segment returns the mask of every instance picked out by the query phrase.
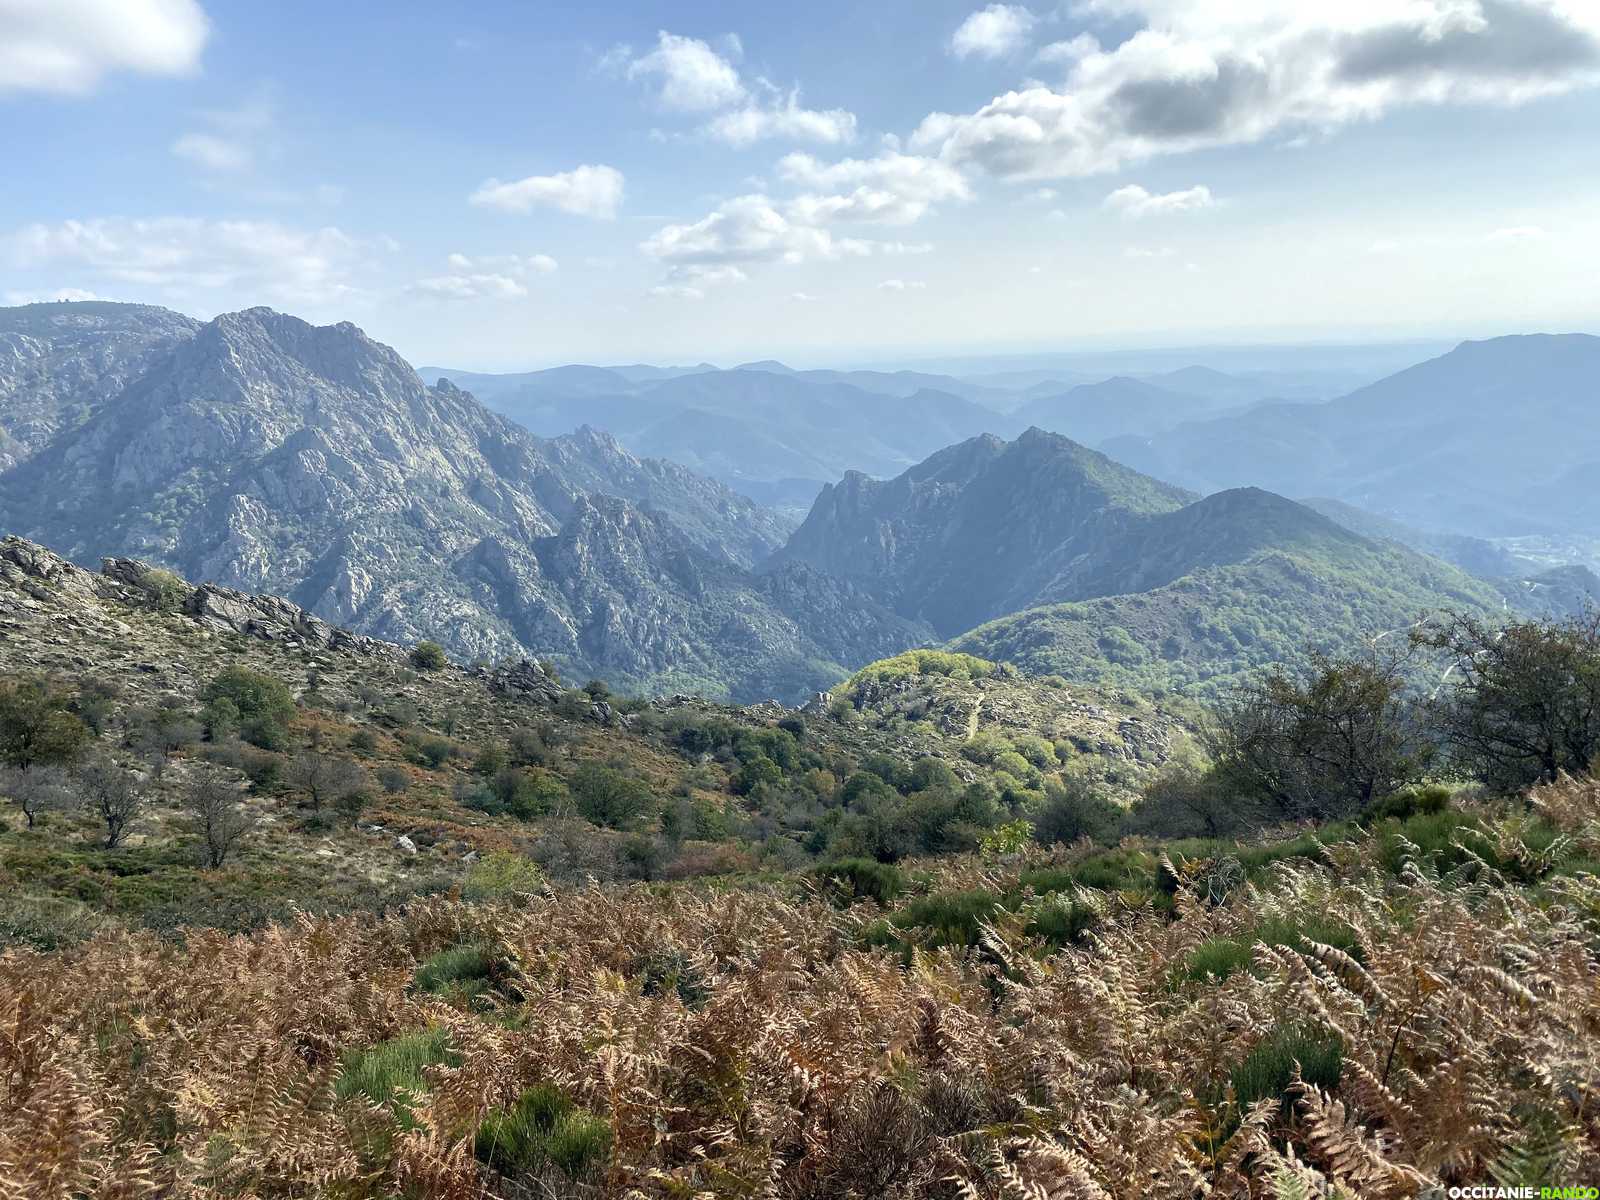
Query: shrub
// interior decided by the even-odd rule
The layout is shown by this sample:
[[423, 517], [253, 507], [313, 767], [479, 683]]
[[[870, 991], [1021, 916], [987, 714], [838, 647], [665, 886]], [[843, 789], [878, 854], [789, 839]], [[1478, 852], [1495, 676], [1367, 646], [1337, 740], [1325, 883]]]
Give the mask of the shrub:
[[781, 784], [783, 777], [782, 771], [774, 761], [764, 755], [760, 755], [743, 764], [733, 777], [731, 783], [732, 790], [738, 795], [748, 795], [761, 785], [775, 786]]
[[891, 917], [892, 924], [899, 929], [918, 927], [928, 930], [928, 945], [933, 946], [971, 946], [977, 943], [982, 924], [992, 918], [1001, 907], [1000, 898], [993, 893], [979, 889], [938, 893], [911, 902]]
[[145, 593], [147, 603], [152, 607], [162, 611], [174, 611], [180, 608], [193, 591], [176, 573], [160, 568], [151, 568], [143, 573], [136, 582], [139, 589]]
[[627, 829], [636, 825], [654, 810], [654, 797], [648, 786], [641, 781], [616, 769], [590, 763], [579, 767], [573, 776], [570, 784], [579, 812], [592, 823], [616, 829]]
[[385, 792], [392, 795], [401, 795], [410, 787], [411, 775], [405, 768], [395, 764], [387, 764], [377, 769], [376, 779]]
[[488, 901], [505, 899], [517, 893], [529, 893], [541, 891], [545, 884], [544, 876], [538, 865], [528, 858], [507, 851], [495, 851], [471, 866], [462, 887], [462, 898], [475, 901]]
[[0, 681], [0, 763], [26, 768], [38, 764], [67, 763], [76, 758], [89, 739], [89, 730], [79, 718], [68, 711], [70, 697], [40, 678], [24, 678]]
[[895, 866], [864, 858], [848, 858], [820, 865], [813, 869], [812, 875], [826, 886], [829, 895], [848, 904], [870, 898], [885, 907], [906, 890], [904, 874]]
[[231, 667], [221, 673], [207, 686], [202, 695], [205, 706], [202, 714], [211, 740], [220, 741], [235, 732], [246, 741], [265, 749], [281, 749], [288, 741], [288, 725], [295, 713], [294, 698], [287, 686], [278, 678], [241, 667]]
[[1044, 940], [1057, 947], [1080, 943], [1084, 935], [1099, 924], [1099, 913], [1092, 905], [1064, 899], [1058, 896], [1046, 901], [1031, 912], [1025, 927], [1026, 935]]
[[926, 675], [943, 676], [966, 680], [982, 678], [995, 673], [998, 667], [995, 663], [972, 655], [935, 650], [920, 649], [906, 652], [868, 665], [860, 670], [848, 681], [847, 688], [867, 680], [881, 682]]
[[1449, 788], [1438, 784], [1426, 784], [1407, 788], [1383, 798], [1367, 808], [1361, 815], [1362, 822], [1368, 824], [1392, 818], [1402, 821], [1421, 814], [1439, 814], [1449, 808], [1452, 800], [1452, 793]]
[[449, 660], [443, 648], [434, 641], [422, 641], [415, 646], [408, 657], [411, 665], [421, 671], [434, 671], [442, 669], [448, 665]]

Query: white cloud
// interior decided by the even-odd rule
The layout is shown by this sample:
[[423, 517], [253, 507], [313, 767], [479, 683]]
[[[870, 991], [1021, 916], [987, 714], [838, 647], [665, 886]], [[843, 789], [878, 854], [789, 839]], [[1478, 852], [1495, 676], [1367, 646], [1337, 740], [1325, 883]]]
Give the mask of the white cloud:
[[814, 302], [817, 298], [815, 295], [801, 291], [792, 292], [790, 298], [797, 302], [805, 303]]
[[68, 287], [45, 292], [33, 292], [11, 291], [4, 293], [4, 303], [9, 306], [19, 306], [28, 304], [70, 301], [95, 301], [107, 298], [89, 290]]
[[738, 267], [729, 265], [715, 266], [689, 262], [678, 264], [672, 268], [665, 282], [650, 289], [650, 295], [674, 298], [696, 300], [703, 299], [707, 288], [723, 284], [744, 282], [748, 276]]
[[1037, 21], [1028, 9], [1017, 5], [994, 3], [969, 15], [951, 37], [950, 50], [958, 59], [975, 55], [986, 58], [997, 58], [1012, 55], [1024, 47]]
[[253, 164], [253, 155], [249, 147], [239, 142], [208, 133], [192, 132], [181, 135], [172, 143], [171, 150], [173, 154], [210, 171], [223, 172], [238, 172], [246, 169]]
[[0, 91], [23, 90], [82, 95], [92, 91], [106, 74], [121, 71], [167, 76], [187, 74], [195, 69], [209, 34], [209, 22], [196, 0], [0, 0]]
[[447, 256], [448, 274], [423, 278], [412, 284], [408, 290], [430, 296], [448, 299], [514, 299], [528, 296], [526, 280], [558, 271], [558, 262], [547, 254], [471, 256], [456, 252]]
[[1125, 257], [1132, 259], [1141, 259], [1145, 260], [1169, 258], [1175, 256], [1175, 251], [1170, 247], [1129, 247], [1124, 250]]
[[[602, 59], [602, 67], [617, 70], [630, 79], [646, 79], [657, 83], [657, 102], [670, 111], [717, 114], [698, 131], [703, 135], [739, 149], [775, 137], [828, 145], [846, 144], [856, 137], [856, 115], [844, 109], [808, 109], [801, 104], [798, 87], [786, 91], [761, 77], [747, 83], [733, 63], [743, 56], [743, 45], [732, 33], [721, 39], [730, 57], [725, 57], [705, 41], [660, 31], [656, 48], [637, 58], [629, 46], [617, 46]], [[656, 129], [651, 136], [666, 141], [676, 135]]]
[[1128, 185], [1112, 191], [1105, 199], [1103, 206], [1133, 219], [1149, 216], [1197, 210], [1212, 207], [1215, 202], [1211, 190], [1202, 184], [1185, 190], [1155, 195], [1139, 185]]
[[528, 289], [522, 283], [505, 275], [489, 273], [467, 273], [423, 278], [410, 286], [413, 291], [440, 298], [465, 300], [478, 299], [513, 299], [528, 296]]
[[842, 109], [820, 111], [801, 107], [797, 92], [790, 92], [781, 102], [770, 106], [752, 104], [721, 114], [705, 127], [711, 137], [736, 147], [743, 147], [765, 139], [782, 138], [826, 144], [848, 143], [854, 139], [857, 125], [855, 114]]
[[1052, 43], [1041, 48], [1035, 56], [1037, 61], [1046, 63], [1067, 64], [1074, 63], [1101, 50], [1100, 43], [1092, 34], [1082, 33], [1069, 40]]
[[827, 230], [792, 219], [764, 195], [752, 194], [730, 200], [696, 223], [667, 225], [640, 244], [644, 253], [670, 266], [705, 266], [782, 262], [796, 263], [812, 259], [830, 259], [871, 254], [871, 244], [860, 240], [835, 237]]
[[1109, 51], [1082, 43], [1065, 59], [1065, 78], [1058, 88], [1034, 83], [996, 97], [972, 114], [930, 113], [910, 142], [958, 167], [973, 166], [1010, 179], [1043, 179], [1097, 174], [1159, 155], [1329, 130], [1406, 105], [1461, 103], [1509, 104], [1600, 84], [1600, 5], [1584, 0], [1357, 0], [1339, 5], [1270, 0], [1225, 5], [1209, 0], [1086, 0], [1090, 13], [1141, 23], [1143, 27]]
[[908, 224], [921, 218], [935, 202], [970, 199], [970, 189], [959, 171], [935, 159], [890, 152], [868, 159], [845, 159], [826, 165], [808, 153], [791, 153], [778, 162], [778, 173], [785, 181], [813, 190], [794, 201], [796, 213], [805, 221], [859, 220], [891, 224]]
[[660, 31], [656, 48], [635, 59], [627, 47], [619, 47], [608, 56], [608, 61], [620, 64], [629, 79], [648, 79], [658, 83], [658, 99], [664, 107], [678, 111], [697, 112], [712, 111], [737, 104], [745, 98], [746, 91], [735, 66], [704, 41]]
[[894, 278], [881, 281], [877, 286], [881, 290], [901, 292], [909, 290], [918, 290], [925, 289], [927, 285], [922, 281], [908, 281]]
[[960, 173], [936, 160], [890, 152], [868, 159], [846, 159], [827, 164], [806, 153], [791, 153], [778, 162], [778, 174], [786, 182], [810, 189], [785, 201], [758, 192], [730, 199], [698, 222], [666, 225], [641, 244], [642, 252], [670, 267], [668, 284], [679, 284], [678, 268], [685, 264], [758, 263], [793, 263], [874, 255], [907, 255], [931, 252], [932, 245], [924, 242], [878, 241], [835, 234], [834, 225], [907, 225], [920, 219], [936, 201], [969, 198], [970, 192]]
[[358, 291], [354, 279], [363, 266], [369, 246], [336, 228], [299, 229], [268, 221], [164, 217], [145, 219], [104, 218], [31, 225], [0, 239], [0, 253], [21, 268], [74, 269], [78, 274], [188, 297], [225, 292], [228, 305], [267, 302], [310, 305], [332, 303]]
[[468, 199], [471, 204], [516, 213], [527, 213], [537, 206], [553, 207], [569, 213], [604, 219], [613, 218], [623, 200], [625, 180], [621, 171], [606, 165], [582, 165], [570, 171], [546, 176], [533, 176], [510, 182], [491, 179], [482, 184]]

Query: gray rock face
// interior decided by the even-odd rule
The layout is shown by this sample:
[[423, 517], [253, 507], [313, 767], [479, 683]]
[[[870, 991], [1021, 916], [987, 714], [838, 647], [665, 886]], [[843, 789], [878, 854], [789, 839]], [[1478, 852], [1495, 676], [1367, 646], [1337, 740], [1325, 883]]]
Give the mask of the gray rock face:
[[[221, 316], [182, 338], [121, 390], [0, 476], [0, 529], [14, 530], [77, 559], [137, 558], [213, 584], [189, 597], [196, 616], [223, 626], [322, 644], [336, 624], [400, 645], [435, 639], [460, 659], [549, 658], [570, 675], [649, 690], [687, 684], [718, 697], [798, 696], [832, 682], [839, 670], [922, 641], [926, 630], [827, 580], [781, 585], [748, 569], [782, 540], [783, 523], [751, 502], [680, 467], [640, 460], [593, 430], [546, 442], [492, 413], [445, 379], [426, 387], [399, 355], [347, 324], [319, 328], [264, 308]], [[302, 619], [263, 601], [267, 594], [284, 596]]]
[[0, 310], [0, 472], [35, 454], [61, 433], [80, 427], [103, 405], [199, 328], [197, 321], [151, 306], [77, 302], [38, 304]]

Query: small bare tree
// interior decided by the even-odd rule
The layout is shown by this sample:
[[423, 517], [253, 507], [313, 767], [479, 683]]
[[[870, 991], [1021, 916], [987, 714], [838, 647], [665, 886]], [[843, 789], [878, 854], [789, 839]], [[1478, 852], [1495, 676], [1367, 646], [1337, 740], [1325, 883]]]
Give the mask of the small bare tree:
[[85, 805], [106, 827], [105, 849], [117, 848], [146, 808], [147, 794], [144, 780], [106, 756], [96, 756], [83, 763], [75, 773], [75, 780]]
[[350, 759], [326, 754], [316, 750], [306, 750], [295, 756], [289, 765], [285, 777], [290, 786], [305, 793], [309, 798], [313, 812], [320, 813], [324, 804], [338, 805], [347, 798], [366, 789], [367, 785], [366, 771], [361, 765]]
[[243, 806], [243, 797], [239, 786], [223, 769], [202, 763], [195, 770], [184, 789], [183, 802], [190, 815], [193, 827], [200, 839], [206, 867], [220, 870], [236, 845], [255, 824], [255, 815]]
[[25, 817], [28, 829], [34, 828], [36, 818], [46, 811], [63, 811], [71, 806], [72, 796], [65, 771], [57, 765], [34, 764], [26, 767], [9, 767], [0, 769], [0, 794], [14, 798]]

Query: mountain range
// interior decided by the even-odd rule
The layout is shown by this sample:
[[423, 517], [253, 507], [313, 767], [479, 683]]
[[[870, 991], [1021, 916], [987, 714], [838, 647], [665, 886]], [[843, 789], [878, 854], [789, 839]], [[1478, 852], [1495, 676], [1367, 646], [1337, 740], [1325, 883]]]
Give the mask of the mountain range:
[[[1179, 433], [1119, 434], [1159, 426], [1214, 439], [1212, 475], [1229, 471], [1225, 431], [1348, 420], [1424, 431], [1449, 407], [1415, 400], [1457, 382], [1467, 411], [1508, 390], [1518, 369], [1544, 390], [1530, 420], [1575, 420], [1595, 339], [1508, 339], [1468, 347], [1323, 405], [1271, 403], [1254, 382], [1200, 367], [1082, 384], [1030, 377], [1000, 406], [996, 388], [917, 372], [795, 371], [773, 362], [735, 368], [569, 367], [515, 378], [418, 371], [351, 324], [318, 327], [264, 308], [223, 315], [203, 324], [160, 309], [92, 302], [0, 309], [0, 527], [81, 560], [128, 555], [243, 591], [281, 594], [324, 619], [397, 642], [436, 639], [460, 659], [534, 656], [637, 692], [690, 691], [738, 701], [803, 698], [870, 660], [939, 641], [1034, 670], [1152, 690], [1212, 691], [1254, 667], [1406, 627], [1428, 610], [1568, 612], [1600, 597], [1600, 581], [1581, 567], [1549, 571], [1482, 538], [1352, 503], [1348, 481], [1265, 457], [1256, 478], [1313, 498], [1301, 504], [1257, 485], [1188, 489], [1180, 468], [1157, 477], [1061, 434], [1029, 425], [1008, 439], [993, 432], [1034, 416], [1151, 456], [1181, 448]], [[762, 505], [729, 480], [801, 485], [787, 511]], [[1481, 449], [1488, 435], [1477, 429], [1440, 436], [1440, 463]], [[1374, 481], [1394, 451], [1380, 442], [1361, 469]], [[1409, 494], [1437, 497], [1468, 493], [1455, 478]], [[519, 419], [488, 409], [456, 381], [482, 388]], [[1509, 492], [1483, 468], [1483, 495]], [[1582, 456], [1584, 434], [1551, 455]]]
[[1600, 401], [1600, 337], [1572, 334], [1511, 336], [1470, 343], [1329, 402], [1313, 404], [1264, 404], [1244, 412], [1184, 423], [1163, 432], [1118, 437], [1101, 447], [1135, 468], [1204, 492], [1251, 482], [1275, 490], [1328, 497], [1425, 529], [1490, 537], [1593, 530], [1600, 518], [1600, 423], [1593, 418]]
[[[125, 338], [133, 360], [112, 368], [109, 353], [82, 366], [80, 304], [15, 309], [65, 373], [129, 383], [93, 393], [83, 420], [67, 420], [72, 389], [21, 390], [29, 430], [55, 422], [62, 431], [0, 476], [0, 526], [84, 560], [115, 554], [134, 555], [235, 588], [284, 594], [327, 619], [403, 643], [431, 637], [464, 658], [536, 653], [573, 672], [601, 675], [639, 689], [693, 689], [745, 699], [825, 687], [846, 668], [924, 640], [926, 630], [804, 566], [758, 574], [749, 569], [783, 540], [784, 523], [749, 500], [676, 464], [640, 460], [592, 429], [547, 442], [489, 411], [448, 381], [427, 388], [399, 355], [347, 324], [319, 328], [263, 308], [236, 313], [184, 330], [161, 317], [148, 338]], [[156, 354], [151, 343], [184, 332]]]
[[1058, 435], [1032, 429], [1010, 443], [984, 436], [950, 448], [890, 481], [876, 481], [857, 473], [824, 490], [806, 521], [774, 559], [805, 562], [863, 587], [905, 618], [925, 621], [954, 648], [1039, 671], [1157, 690], [1212, 690], [1252, 667], [1293, 659], [1309, 646], [1333, 649], [1414, 622], [1423, 612], [1445, 608], [1488, 615], [1517, 596], [1395, 541], [1364, 536], [1299, 503], [1257, 488], [1232, 489], [1202, 497], [1152, 479]]
[[428, 383], [447, 378], [538, 435], [558, 436], [587, 424], [604, 428], [635, 453], [680, 462], [768, 505], [802, 516], [823, 485], [852, 469], [880, 477], [896, 474], [952, 443], [987, 432], [1010, 438], [1036, 425], [1090, 445], [1125, 435], [1149, 436], [1189, 420], [1234, 411], [1289, 393], [1301, 395], [1316, 386], [1284, 376], [1244, 377], [1195, 366], [1137, 377], [1098, 378], [1071, 371], [1033, 372], [982, 381], [917, 371], [797, 370], [769, 359], [722, 370], [709, 365], [661, 370], [570, 365], [521, 374], [490, 375], [428, 367], [419, 372]]

